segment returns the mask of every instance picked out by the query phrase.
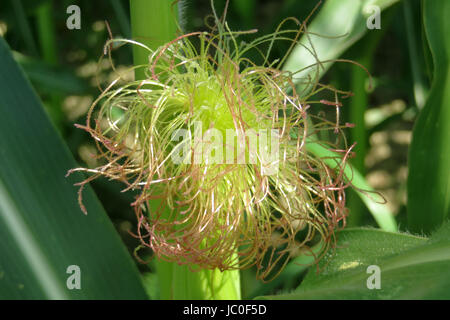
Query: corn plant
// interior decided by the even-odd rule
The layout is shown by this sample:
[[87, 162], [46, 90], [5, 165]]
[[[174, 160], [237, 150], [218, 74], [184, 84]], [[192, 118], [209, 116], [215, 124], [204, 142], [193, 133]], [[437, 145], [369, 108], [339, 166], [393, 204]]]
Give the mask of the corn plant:
[[[116, 24], [108, 23], [97, 66], [110, 66], [109, 80], [100, 83], [101, 92], [91, 91], [85, 81], [59, 64], [58, 35], [52, 15], [56, 2], [44, 0], [26, 10], [28, 1], [12, 1], [0, 9], [13, 12], [25, 54], [12, 51], [3, 36], [0, 40], [0, 129], [3, 138], [0, 142], [0, 298], [9, 299], [450, 299], [450, 226], [448, 219], [450, 196], [450, 110], [449, 26], [445, 14], [450, 12], [449, 0], [400, 1], [396, 0], [328, 0], [310, 7], [303, 2], [286, 1], [286, 8], [303, 6], [303, 17], [283, 16], [262, 34], [253, 28], [258, 1], [208, 1], [211, 12], [202, 31], [186, 30], [190, 1], [130, 0], [128, 11], [122, 1], [110, 1]], [[382, 192], [369, 185], [367, 161], [371, 150], [369, 138], [398, 116], [415, 118], [409, 149], [406, 212], [393, 214]], [[373, 86], [382, 81], [376, 75], [375, 53], [390, 26], [395, 26], [400, 15], [404, 21], [405, 49], [412, 78], [404, 81], [414, 107], [368, 127], [366, 118], [378, 108], [368, 110]], [[77, 120], [75, 131], [65, 127], [61, 105], [65, 95], [79, 92], [95, 96], [87, 111]], [[107, 203], [121, 195], [134, 225], [120, 238]], [[83, 133], [96, 155], [95, 165], [76, 163], [69, 132]], [[121, 70], [116, 64], [116, 55], [129, 49], [129, 67]], [[234, 14], [242, 18], [245, 29], [235, 29], [227, 17]], [[269, 148], [260, 139], [267, 131], [276, 135]], [[371, 30], [370, 19], [382, 19], [382, 30]], [[95, 183], [109, 189], [109, 198], [102, 195]], [[269, 150], [274, 151], [276, 140], [278, 157], [268, 157]], [[37, 22], [36, 32], [31, 32], [30, 21]], [[131, 247], [124, 239], [136, 239]], [[44, 106], [33, 85], [46, 102]], [[230, 133], [232, 141], [222, 142]], [[4, 18], [0, 13], [0, 32]], [[119, 28], [122, 36], [113, 35]]]

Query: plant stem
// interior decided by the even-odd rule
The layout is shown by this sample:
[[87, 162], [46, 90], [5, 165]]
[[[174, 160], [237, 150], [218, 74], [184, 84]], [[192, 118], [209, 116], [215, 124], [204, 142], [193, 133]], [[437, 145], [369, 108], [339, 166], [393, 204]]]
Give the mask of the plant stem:
[[180, 300], [212, 300], [236, 300], [240, 299], [240, 277], [239, 270], [228, 271], [222, 272], [218, 269], [210, 270], [204, 270], [193, 272], [190, 270], [188, 266], [179, 266], [175, 264], [173, 266], [173, 282], [175, 285], [176, 290], [173, 291], [173, 299]]
[[[240, 291], [240, 275], [239, 270], [234, 270], [222, 272], [217, 269], [213, 270], [200, 270], [192, 273], [191, 269], [197, 270], [198, 266], [181, 266], [158, 259], [156, 265], [160, 288], [160, 299], [194, 299], [198, 300], [215, 299], [224, 299], [235, 300], [241, 298]], [[177, 7], [169, 0], [130, 0], [130, 4], [131, 24], [133, 39], [144, 44], [148, 47], [153, 50], [175, 38], [177, 29], [176, 19]], [[133, 49], [134, 65], [144, 65], [148, 64], [148, 51], [135, 45]], [[136, 70], [135, 76], [137, 80], [146, 78], [143, 68]], [[158, 207], [158, 202], [153, 202], [149, 205], [154, 209]]]
[[[177, 31], [176, 18], [177, 7], [172, 5], [172, 1], [168, 0], [130, 0], [130, 10], [132, 30], [132, 36], [134, 40], [144, 44], [151, 49], [155, 49], [164, 44], [174, 39]], [[144, 49], [134, 45], [133, 50], [133, 55], [135, 64], [140, 65], [148, 64], [148, 52]], [[136, 72], [136, 79], [145, 79], [144, 70], [138, 69]]]
[[53, 4], [51, 0], [48, 0], [41, 5], [37, 10], [37, 23], [41, 53], [44, 61], [52, 65], [56, 65], [58, 61], [57, 56], [57, 52], [55, 34], [54, 20], [52, 15], [53, 9]]
[[[39, 7], [36, 12], [36, 20], [38, 33], [38, 37], [42, 59], [51, 66], [54, 66], [58, 64], [58, 54], [56, 42], [56, 35], [53, 14], [53, 0], [48, 0]], [[63, 130], [63, 115], [61, 107], [63, 99], [58, 93], [52, 93], [49, 97], [49, 101], [47, 109], [52, 120], [59, 130]]]

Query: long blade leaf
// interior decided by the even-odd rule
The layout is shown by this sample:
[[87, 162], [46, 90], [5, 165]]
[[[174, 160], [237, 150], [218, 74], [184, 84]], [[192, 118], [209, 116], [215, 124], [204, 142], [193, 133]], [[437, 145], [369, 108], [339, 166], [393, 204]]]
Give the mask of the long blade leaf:
[[[77, 188], [72, 185], [83, 178], [79, 175], [66, 179], [65, 174], [67, 170], [76, 166], [74, 159], [45, 114], [38, 98], [15, 61], [4, 39], [0, 37], [0, 137], [0, 223], [0, 299], [147, 299], [136, 268], [93, 191], [88, 187], [84, 192], [84, 203], [89, 213], [87, 216], [81, 212], [77, 202]], [[66, 284], [72, 275], [79, 275], [80, 289], [74, 289]], [[69, 266], [78, 266], [80, 272], [76, 274], [70, 270]], [[77, 285], [77, 280], [73, 278], [73, 283]]]
[[449, 215], [450, 211], [450, 82], [450, 24], [448, 18], [448, 12], [450, 12], [450, 2], [446, 0], [425, 0], [423, 4], [424, 26], [434, 61], [434, 73], [432, 87], [428, 99], [415, 124], [409, 156], [408, 199], [408, 225], [411, 231], [429, 233], [442, 224]]

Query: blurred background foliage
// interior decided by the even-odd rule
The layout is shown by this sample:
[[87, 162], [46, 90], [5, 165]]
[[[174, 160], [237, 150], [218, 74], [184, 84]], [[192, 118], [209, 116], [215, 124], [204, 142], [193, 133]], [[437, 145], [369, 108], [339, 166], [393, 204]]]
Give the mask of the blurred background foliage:
[[[395, 214], [400, 230], [406, 230], [406, 184], [408, 172], [407, 158], [414, 122], [424, 105], [430, 84], [433, 64], [424, 35], [419, 0], [409, 0], [397, 3], [383, 11], [380, 30], [370, 30], [340, 57], [362, 63], [370, 72], [372, 79], [358, 66], [347, 63], [335, 63], [322, 79], [321, 83], [330, 83], [341, 90], [354, 92], [354, 96], [343, 101], [344, 106], [341, 110], [342, 121], [356, 124], [355, 128], [348, 129], [349, 141], [357, 141], [357, 157], [351, 161], [364, 175], [369, 183], [387, 199], [386, 206]], [[84, 123], [87, 109], [99, 93], [98, 84], [104, 85], [111, 80], [111, 71], [106, 60], [98, 64], [105, 42], [110, 36], [106, 20], [113, 37], [130, 37], [128, 0], [95, 1], [81, 0], [5, 0], [0, 2], [0, 35], [4, 37], [13, 51], [15, 60], [21, 65], [44, 104], [47, 112], [80, 166], [96, 166], [95, 147], [87, 133], [74, 127], [73, 123]], [[317, 4], [315, 0], [246, 0], [231, 2], [226, 19], [232, 30], [258, 29], [258, 33], [243, 36], [242, 40], [249, 41], [258, 36], [273, 32], [282, 20], [291, 16], [303, 21]], [[121, 193], [121, 184], [98, 179], [92, 186], [131, 254], [139, 242], [128, 232], [135, 229], [135, 216], [129, 204], [133, 198], [133, 193]], [[189, 0], [179, 7], [184, 15], [181, 24], [184, 33], [206, 29], [205, 18], [211, 13], [209, 0]], [[375, 221], [359, 198], [349, 192], [349, 226], [376, 226]], [[81, 30], [68, 30], [66, 26], [66, 7], [76, 3], [81, 9]], [[259, 294], [260, 283], [249, 270], [243, 272], [243, 297], [252, 297]], [[131, 47], [124, 47], [114, 52], [114, 62], [124, 73], [132, 62]], [[152, 296], [156, 296], [152, 266], [136, 263], [146, 279], [146, 284]], [[289, 43], [278, 43], [273, 50], [271, 59], [283, 58]], [[304, 273], [295, 272], [295, 278], [290, 278], [292, 288], [297, 286]], [[335, 111], [322, 109], [313, 111], [332, 118]], [[217, 11], [222, 13], [225, 0], [215, 0]], [[276, 281], [264, 293], [275, 293], [279, 288]], [[283, 289], [289, 289], [289, 285], [284, 284]], [[258, 56], [252, 56], [257, 64]], [[150, 253], [140, 252], [142, 257]]]

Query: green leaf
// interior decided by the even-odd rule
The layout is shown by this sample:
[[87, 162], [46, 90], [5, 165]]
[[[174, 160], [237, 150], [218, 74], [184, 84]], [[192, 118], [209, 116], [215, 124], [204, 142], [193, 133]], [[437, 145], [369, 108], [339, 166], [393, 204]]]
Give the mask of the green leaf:
[[[147, 299], [146, 295], [136, 267], [91, 188], [87, 187], [83, 194], [83, 201], [88, 211], [88, 216], [82, 213], [77, 202], [77, 188], [72, 184], [82, 180], [82, 175], [75, 175], [66, 180], [65, 175], [67, 170], [77, 166], [72, 156], [44, 113], [41, 103], [13, 58], [6, 42], [0, 37], [0, 122], [0, 215], [0, 299]], [[71, 274], [66, 273], [70, 265], [79, 265], [81, 290], [69, 290], [65, 283]]]
[[[267, 299], [450, 299], [450, 276], [448, 272], [450, 265], [450, 223], [446, 223], [430, 240], [423, 238], [401, 233], [393, 233], [372, 229], [350, 229], [340, 232], [338, 236], [338, 249], [320, 262], [321, 273], [317, 273], [312, 269], [297, 290], [289, 294], [261, 297]], [[377, 265], [380, 269], [380, 289], [369, 289], [367, 284], [370, 280], [372, 273], [368, 271], [368, 266]]]
[[34, 86], [38, 87], [40, 92], [51, 93], [76, 94], [84, 94], [89, 91], [90, 87], [87, 81], [75, 75], [71, 70], [58, 66], [53, 66], [42, 61], [25, 56], [17, 52], [13, 52], [14, 59], [18, 62]]
[[[308, 34], [303, 36], [292, 52], [284, 65], [283, 69], [288, 71], [295, 72], [303, 70], [295, 75], [297, 83], [301, 80], [310, 77], [314, 79], [317, 74], [320, 78], [329, 68], [332, 64], [332, 60], [338, 59], [340, 55], [369, 31], [366, 24], [367, 19], [373, 14], [371, 7], [373, 5], [378, 6], [382, 10], [399, 1], [397, 0], [327, 0], [311, 23], [307, 27]], [[325, 63], [317, 64], [318, 60]], [[381, 20], [381, 28], [384, 24]]]
[[450, 22], [447, 17], [450, 10], [450, 2], [446, 0], [425, 0], [423, 4], [423, 15], [426, 34], [434, 62], [434, 73], [432, 87], [424, 108], [419, 115], [414, 128], [409, 157], [408, 200], [408, 226], [411, 231], [429, 233], [442, 224], [449, 215], [450, 209], [450, 75]]

